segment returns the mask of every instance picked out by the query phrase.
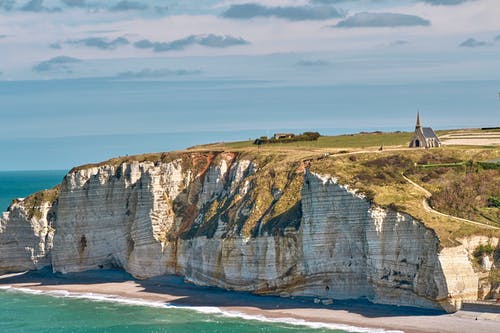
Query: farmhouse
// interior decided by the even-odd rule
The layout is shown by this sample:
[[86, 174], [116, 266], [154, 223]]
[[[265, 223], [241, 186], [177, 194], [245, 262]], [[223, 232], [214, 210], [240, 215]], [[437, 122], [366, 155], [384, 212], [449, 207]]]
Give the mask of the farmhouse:
[[295, 137], [295, 134], [291, 133], [275, 133], [274, 135], [274, 139], [278, 140], [285, 139], [289, 139]]

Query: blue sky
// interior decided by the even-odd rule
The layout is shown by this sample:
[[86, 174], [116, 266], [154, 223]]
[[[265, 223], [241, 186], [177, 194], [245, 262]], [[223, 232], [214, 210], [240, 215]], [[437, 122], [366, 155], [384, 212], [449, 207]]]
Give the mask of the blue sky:
[[0, 170], [69, 168], [74, 165], [126, 154], [183, 148], [197, 143], [245, 139], [279, 130], [317, 130], [329, 134], [368, 130], [411, 130], [416, 111], [421, 110], [424, 122], [438, 128], [500, 125], [500, 19], [499, 0], [288, 0], [250, 1], [213, 0], [189, 1], [0, 0]]

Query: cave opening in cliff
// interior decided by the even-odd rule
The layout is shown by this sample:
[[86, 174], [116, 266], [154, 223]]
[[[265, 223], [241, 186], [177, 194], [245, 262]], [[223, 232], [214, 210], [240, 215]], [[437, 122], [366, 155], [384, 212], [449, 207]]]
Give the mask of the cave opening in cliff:
[[80, 239], [79, 246], [79, 252], [81, 253], [86, 249], [87, 245], [87, 240], [85, 235], [82, 235]]

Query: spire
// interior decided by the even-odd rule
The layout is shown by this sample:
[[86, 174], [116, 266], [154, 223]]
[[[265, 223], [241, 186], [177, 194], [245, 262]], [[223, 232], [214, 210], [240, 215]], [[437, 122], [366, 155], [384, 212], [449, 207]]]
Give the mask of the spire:
[[419, 128], [421, 128], [421, 125], [419, 112], [417, 112], [417, 117], [416, 126], [417, 130]]

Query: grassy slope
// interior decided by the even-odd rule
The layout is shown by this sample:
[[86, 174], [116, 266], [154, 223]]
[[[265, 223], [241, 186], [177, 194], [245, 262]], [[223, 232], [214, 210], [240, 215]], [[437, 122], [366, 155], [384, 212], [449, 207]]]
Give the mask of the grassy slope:
[[[324, 136], [319, 138], [318, 141], [309, 141], [295, 142], [283, 144], [275, 144], [263, 145], [260, 149], [274, 149], [280, 147], [288, 149], [305, 148], [363, 148], [383, 145], [388, 146], [403, 145], [409, 141], [412, 134], [407, 132], [402, 132], [398, 133], [378, 133], [356, 134], [333, 136]], [[253, 144], [253, 140], [246, 141], [199, 146], [201, 147], [210, 148], [220, 147], [226, 149], [235, 149], [256, 148]]]
[[23, 200], [23, 204], [27, 211], [28, 218], [30, 219], [34, 217], [38, 219], [42, 217], [41, 214], [40, 207], [44, 202], [48, 202], [53, 203], [58, 199], [61, 189], [61, 185], [57, 185], [50, 189], [41, 191], [33, 194], [29, 196]]

